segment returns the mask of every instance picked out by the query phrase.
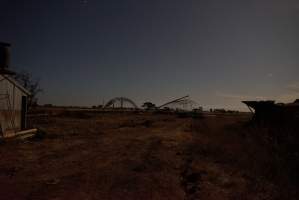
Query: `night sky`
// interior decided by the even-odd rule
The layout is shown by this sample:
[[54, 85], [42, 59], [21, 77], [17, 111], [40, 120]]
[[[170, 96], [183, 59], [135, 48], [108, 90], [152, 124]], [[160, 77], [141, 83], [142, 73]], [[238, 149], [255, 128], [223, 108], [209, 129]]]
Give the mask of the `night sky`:
[[0, 0], [0, 41], [12, 43], [12, 69], [30, 71], [35, 77], [40, 78], [44, 93], [40, 95], [40, 104], [51, 103], [57, 105], [82, 105], [86, 106], [102, 104], [103, 100], [108, 101], [111, 97], [123, 96], [131, 98], [139, 104], [148, 101], [159, 104], [171, 99], [189, 94], [191, 98], [206, 108], [211, 107], [237, 109], [247, 109], [240, 102], [241, 100], [270, 99], [286, 102], [299, 98], [299, 0], [150, 0]]

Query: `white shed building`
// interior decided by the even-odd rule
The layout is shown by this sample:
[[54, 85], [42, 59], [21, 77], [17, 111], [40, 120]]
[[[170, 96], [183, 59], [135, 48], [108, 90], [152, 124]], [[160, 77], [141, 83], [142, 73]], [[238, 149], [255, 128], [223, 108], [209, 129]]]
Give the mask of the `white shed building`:
[[8, 50], [9, 45], [4, 43], [0, 43], [0, 137], [5, 137], [12, 134], [17, 132], [26, 128], [27, 99], [30, 93], [15, 80], [10, 76], [14, 73], [8, 70], [9, 53]]
[[2, 136], [5, 136], [5, 134], [18, 131], [26, 128], [26, 123], [27, 101], [27, 97], [30, 93], [13, 79], [9, 76], [0, 74], [0, 125]]

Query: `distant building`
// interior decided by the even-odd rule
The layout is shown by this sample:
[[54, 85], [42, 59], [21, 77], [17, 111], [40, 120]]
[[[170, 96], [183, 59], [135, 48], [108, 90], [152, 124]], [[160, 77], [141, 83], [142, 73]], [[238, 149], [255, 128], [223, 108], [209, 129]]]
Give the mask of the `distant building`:
[[280, 103], [275, 103], [275, 101], [243, 101], [243, 103], [247, 105], [250, 110], [250, 111], [254, 113], [253, 117], [253, 121], [261, 125], [269, 124], [274, 125], [288, 125], [288, 126], [293, 124], [297, 126], [298, 128], [299, 118], [299, 101], [297, 100], [296, 100], [292, 103], [286, 103], [288, 104]]
[[31, 93], [18, 83], [12, 76], [14, 73], [8, 69], [9, 67], [9, 49], [10, 45], [5, 43], [0, 43], [0, 137], [4, 137], [8, 135], [24, 129], [26, 128], [27, 99], [30, 94]]

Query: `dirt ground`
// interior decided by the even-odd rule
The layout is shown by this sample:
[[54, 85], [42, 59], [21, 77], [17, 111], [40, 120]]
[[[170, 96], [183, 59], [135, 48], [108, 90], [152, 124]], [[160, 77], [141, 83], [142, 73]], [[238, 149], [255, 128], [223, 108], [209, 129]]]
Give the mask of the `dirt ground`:
[[252, 200], [265, 199], [297, 199], [297, 190], [285, 177], [274, 171], [271, 151], [261, 143], [257, 142], [255, 130], [244, 125], [248, 120], [250, 116], [238, 115], [208, 116], [201, 118], [180, 117], [168, 114], [138, 113], [131, 112], [117, 113], [102, 113], [67, 112], [56, 115], [35, 116], [31, 118], [31, 124], [47, 133], [44, 137], [28, 140], [13, 140], [2, 142], [0, 146], [0, 199], [5, 200], [34, 199], [81, 199], [110, 200], [154, 199], [186, 200], [201, 199], [209, 200], [244, 199]]

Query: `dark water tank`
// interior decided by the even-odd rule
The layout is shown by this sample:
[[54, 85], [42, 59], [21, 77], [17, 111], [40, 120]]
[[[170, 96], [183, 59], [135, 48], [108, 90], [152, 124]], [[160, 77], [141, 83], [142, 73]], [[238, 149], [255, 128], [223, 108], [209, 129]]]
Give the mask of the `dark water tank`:
[[9, 67], [10, 63], [10, 44], [6, 43], [0, 42], [0, 69], [7, 69]]

